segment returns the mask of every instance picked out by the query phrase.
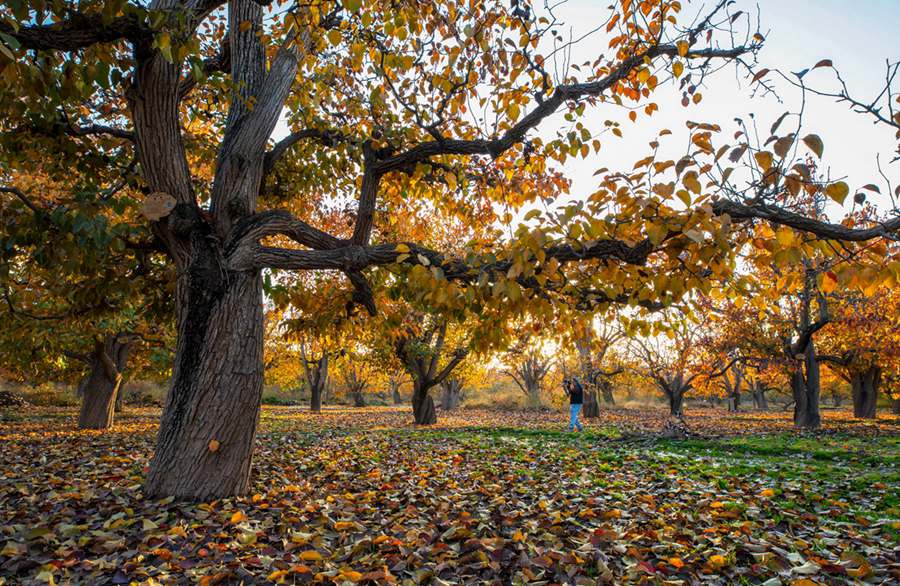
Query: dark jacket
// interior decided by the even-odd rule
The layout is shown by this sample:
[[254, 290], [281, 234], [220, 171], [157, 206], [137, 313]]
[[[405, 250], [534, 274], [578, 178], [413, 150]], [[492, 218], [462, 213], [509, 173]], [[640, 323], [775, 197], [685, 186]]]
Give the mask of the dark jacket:
[[579, 381], [575, 377], [569, 381], [569, 387], [567, 390], [570, 400], [570, 404], [575, 405], [579, 405], [583, 404], [583, 388]]

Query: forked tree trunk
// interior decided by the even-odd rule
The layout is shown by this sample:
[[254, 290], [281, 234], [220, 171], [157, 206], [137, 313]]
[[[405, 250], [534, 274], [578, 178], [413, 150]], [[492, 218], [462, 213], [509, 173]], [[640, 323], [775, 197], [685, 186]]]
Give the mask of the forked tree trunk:
[[361, 408], [366, 406], [365, 398], [362, 389], [353, 389], [351, 394], [352, 394], [354, 405], [354, 407]]
[[876, 418], [877, 402], [881, 378], [881, 369], [875, 365], [863, 371], [855, 370], [851, 372], [850, 379], [854, 412], [854, 417], [872, 419]]
[[447, 378], [441, 384], [442, 389], [441, 406], [443, 410], [454, 410], [459, 406], [461, 398], [461, 387], [460, 382], [456, 379]]
[[116, 336], [108, 336], [103, 340], [97, 340], [94, 350], [89, 357], [90, 371], [79, 386], [77, 394], [83, 398], [78, 420], [78, 429], [107, 429], [113, 425], [115, 408], [121, 384], [123, 371], [127, 362], [131, 344], [131, 338]]
[[431, 425], [437, 423], [436, 410], [434, 402], [429, 393], [429, 389], [423, 386], [417, 381], [415, 381], [412, 402], [415, 423], [419, 425]]
[[179, 303], [178, 341], [175, 358], [173, 380], [163, 412], [157, 443], [145, 487], [147, 496], [168, 496], [196, 500], [205, 500], [247, 493], [249, 486], [252, 452], [258, 420], [263, 378], [263, 326], [262, 285], [259, 271], [232, 273], [224, 280], [215, 261], [203, 266], [195, 266], [179, 279], [177, 292]]

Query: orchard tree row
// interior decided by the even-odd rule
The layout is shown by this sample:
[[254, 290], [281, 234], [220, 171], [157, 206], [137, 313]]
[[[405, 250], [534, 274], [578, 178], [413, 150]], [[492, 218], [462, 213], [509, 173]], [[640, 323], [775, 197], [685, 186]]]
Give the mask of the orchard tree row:
[[[594, 315], [625, 307], [623, 327], [653, 370], [677, 414], [686, 389], [719, 372], [696, 373], [678, 346], [696, 347], [699, 305], [713, 299], [715, 314], [744, 311], [773, 317], [758, 339], [774, 341], [766, 349], [708, 349], [718, 371], [776, 360], [789, 365], [799, 425], [816, 427], [820, 362], [838, 365], [862, 388], [871, 388], [862, 365], [874, 355], [838, 341], [828, 354], [819, 352], [841, 307], [855, 320], [854, 299], [868, 299], [899, 281], [897, 210], [867, 205], [857, 191], [894, 203], [891, 185], [853, 185], [821, 171], [826, 146], [805, 123], [802, 107], [756, 129], [724, 129], [721, 121], [691, 122], [686, 129], [662, 129], [629, 171], [603, 168], [603, 151], [622, 145], [619, 112], [652, 119], [662, 87], [672, 86], [701, 119], [703, 80], [725, 67], [765, 88], [778, 73], [755, 63], [765, 41], [748, 10], [726, 0], [701, 6], [666, 0], [618, 1], [589, 38], [597, 53], [583, 64], [556, 57], [571, 54], [552, 9], [523, 1], [316, 0], [296, 4], [246, 0], [63, 1], [19, 0], [0, 6], [0, 168], [3, 240], [0, 278], [14, 333], [3, 356], [22, 369], [79, 359], [90, 367], [84, 395], [114, 396], [131, 347], [140, 346], [141, 360], [153, 360], [153, 341], [171, 349], [171, 381], [145, 486], [147, 495], [207, 499], [246, 492], [265, 372], [266, 310], [279, 311], [284, 323], [268, 326], [304, 349], [310, 380], [326, 380], [329, 357], [319, 338], [344, 339], [343, 353], [357, 352], [356, 340], [386, 334], [382, 360], [397, 360], [413, 378], [416, 421], [434, 421], [432, 391], [469, 357], [507, 349], [523, 324], [546, 333], [573, 322], [560, 344], [583, 344]], [[845, 87], [833, 96], [892, 133], [900, 127], [889, 64], [886, 89], [874, 99], [857, 100]], [[596, 190], [571, 197], [563, 164], [572, 159], [597, 161]], [[834, 69], [826, 59], [802, 73], [781, 76], [806, 94], [827, 94], [804, 80]], [[81, 413], [85, 423], [102, 427], [110, 416], [106, 407]], [[687, 149], [665, 139], [676, 131], [689, 137]], [[659, 353], [650, 348], [664, 336], [676, 342]], [[602, 391], [604, 372], [592, 374]]]

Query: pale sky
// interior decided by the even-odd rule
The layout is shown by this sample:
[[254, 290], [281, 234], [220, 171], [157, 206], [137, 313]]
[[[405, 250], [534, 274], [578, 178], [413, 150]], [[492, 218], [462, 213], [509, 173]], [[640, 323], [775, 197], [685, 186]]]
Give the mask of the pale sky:
[[[900, 37], [895, 28], [900, 19], [900, 0], [737, 0], [730, 11], [743, 10], [756, 16], [758, 5], [761, 28], [767, 39], [760, 54], [758, 68], [778, 69], [787, 72], [809, 68], [822, 59], [831, 59], [854, 94], [862, 100], [874, 98], [884, 85], [885, 60], [900, 61]], [[772, 123], [786, 110], [796, 111], [800, 103], [800, 92], [770, 74], [767, 78], [775, 81], [783, 103], [771, 95], [752, 97], [753, 88], [743, 71], [739, 77], [733, 67], [725, 68], [707, 79], [701, 104], [685, 108], [680, 105], [680, 93], [671, 85], [658, 87], [652, 98], [661, 108], [649, 119], [641, 115], [634, 124], [627, 117], [601, 105], [587, 116], [598, 126], [611, 117], [622, 122], [623, 139], [607, 134], [599, 155], [566, 164], [568, 175], [574, 180], [572, 195], [592, 193], [598, 181], [593, 172], [602, 167], [628, 171], [636, 160], [649, 153], [647, 145], [661, 128], [669, 128], [675, 134], [664, 138], [663, 147], [670, 146], [672, 159], [683, 155], [687, 120], [718, 122], [725, 131], [721, 140], [729, 139], [736, 128], [735, 116], [749, 121], [748, 113], [755, 113], [765, 138]], [[866, 183], [876, 183], [884, 190], [884, 184], [877, 172], [875, 156], [881, 152], [882, 167], [895, 187], [900, 183], [900, 162], [888, 165], [897, 146], [893, 130], [886, 126], [873, 126], [870, 120], [826, 98], [808, 96], [804, 131], [819, 134], [825, 143], [825, 161], [834, 177], [846, 176], [852, 192]], [[574, 39], [606, 19], [609, 2], [604, 0], [570, 0], [554, 12], [572, 27]], [[805, 75], [806, 84], [822, 89], [835, 89], [836, 80], [832, 71], [823, 67]], [[578, 63], [603, 50], [606, 42], [601, 34], [596, 43], [585, 42], [578, 46], [572, 61]], [[686, 2], [683, 14], [692, 17], [713, 2]], [[882, 209], [891, 207], [889, 198], [883, 197], [877, 200]], [[568, 37], [568, 27], [559, 30]], [[900, 91], [899, 80], [894, 90]]]

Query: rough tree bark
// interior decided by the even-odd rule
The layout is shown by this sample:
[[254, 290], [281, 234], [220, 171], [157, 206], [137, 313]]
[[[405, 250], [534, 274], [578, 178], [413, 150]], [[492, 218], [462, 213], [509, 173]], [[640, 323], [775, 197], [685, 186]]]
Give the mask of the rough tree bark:
[[243, 494], [248, 490], [252, 451], [257, 425], [262, 390], [263, 342], [262, 282], [258, 270], [245, 274], [231, 274], [227, 282], [209, 283], [222, 277], [200, 270], [205, 268], [215, 272], [215, 262], [206, 267], [196, 267], [197, 273], [188, 272], [179, 279], [180, 316], [173, 382], [166, 401], [157, 442], [145, 489], [148, 496], [169, 495], [200, 500]]
[[78, 421], [78, 429], [107, 429], [113, 425], [115, 408], [122, 381], [122, 373], [126, 365], [134, 338], [126, 334], [109, 335], [102, 339], [97, 339], [92, 353], [87, 356], [76, 356], [87, 363], [91, 369], [78, 386], [77, 395], [83, 398]]

